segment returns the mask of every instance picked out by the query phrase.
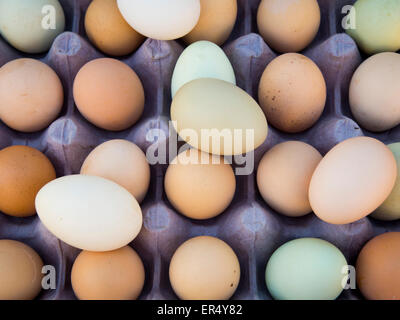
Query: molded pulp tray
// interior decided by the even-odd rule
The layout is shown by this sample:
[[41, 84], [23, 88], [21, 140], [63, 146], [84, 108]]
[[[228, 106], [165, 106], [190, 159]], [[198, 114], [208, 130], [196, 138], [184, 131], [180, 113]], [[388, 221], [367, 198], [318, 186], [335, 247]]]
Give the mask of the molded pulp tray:
[[[218, 236], [232, 246], [239, 258], [241, 267], [241, 280], [233, 299], [271, 299], [265, 284], [265, 266], [272, 252], [287, 241], [301, 237], [319, 237], [329, 241], [341, 249], [350, 264], [354, 265], [358, 254], [364, 244], [375, 235], [388, 231], [400, 231], [400, 222], [379, 222], [368, 217], [352, 224], [339, 226], [324, 223], [313, 214], [300, 218], [290, 218], [277, 214], [263, 201], [258, 192], [254, 173], [248, 176], [237, 176], [237, 189], [233, 202], [224, 213], [213, 219], [205, 221], [190, 220], [177, 213], [168, 202], [163, 189], [163, 179], [167, 165], [156, 164], [151, 166], [151, 183], [149, 191], [142, 205], [144, 223], [141, 233], [131, 244], [141, 257], [146, 268], [146, 281], [140, 299], [176, 299], [168, 278], [169, 261], [179, 245], [189, 238], [200, 235]], [[90, 0], [60, 0], [66, 15], [66, 31], [57, 37], [47, 55], [32, 56], [48, 64], [57, 72], [63, 83], [65, 95], [64, 107], [59, 117], [44, 131], [31, 134], [17, 133], [0, 122], [0, 148], [16, 144], [32, 146], [44, 152], [56, 167], [58, 176], [78, 173], [85, 158], [94, 147], [107, 140], [118, 138], [127, 139], [137, 144], [145, 151], [153, 142], [147, 135], [150, 129], [160, 128], [168, 138], [168, 125], [170, 102], [170, 81], [176, 61], [183, 49], [182, 41], [159, 41], [148, 39], [136, 52], [121, 59], [134, 69], [142, 81], [146, 96], [145, 111], [140, 121], [131, 128], [121, 132], [106, 132], [88, 123], [78, 112], [73, 102], [72, 91], [73, 80], [80, 67], [90, 60], [103, 56], [88, 41], [83, 27], [84, 15]], [[325, 110], [322, 117], [312, 128], [301, 134], [286, 134], [278, 131], [270, 126], [268, 138], [255, 152], [255, 164], [256, 168], [262, 155], [274, 145], [285, 140], [302, 140], [316, 147], [323, 155], [339, 142], [351, 137], [372, 134], [361, 129], [352, 119], [348, 102], [348, 88], [352, 74], [365, 57], [360, 54], [354, 41], [342, 31], [341, 22], [344, 16], [341, 12], [343, 5], [352, 4], [354, 0], [319, 0], [322, 15], [321, 26], [316, 39], [303, 53], [315, 61], [321, 69], [327, 82], [328, 94]], [[257, 33], [256, 14], [260, 0], [238, 0], [239, 9], [237, 23], [230, 38], [223, 47], [235, 70], [238, 86], [245, 90], [257, 100], [257, 91], [260, 77], [265, 67], [276, 55]], [[42, 291], [38, 299], [75, 299], [70, 282], [70, 273], [73, 262], [79, 251], [58, 240], [46, 230], [37, 216], [26, 218], [13, 218], [0, 213], [0, 240], [5, 238], [19, 240], [33, 247], [47, 264], [55, 266], [57, 273], [57, 289]], [[25, 56], [0, 39], [0, 66], [11, 60]], [[374, 136], [386, 143], [400, 141], [400, 127]], [[362, 299], [361, 294], [356, 290], [345, 290], [338, 299]]]

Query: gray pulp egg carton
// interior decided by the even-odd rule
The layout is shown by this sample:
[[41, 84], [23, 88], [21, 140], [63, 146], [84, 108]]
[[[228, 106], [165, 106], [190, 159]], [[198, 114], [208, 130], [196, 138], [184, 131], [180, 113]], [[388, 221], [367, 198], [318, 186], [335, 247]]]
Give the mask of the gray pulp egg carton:
[[[368, 217], [349, 225], [330, 225], [320, 220], [313, 214], [298, 218], [285, 217], [273, 211], [262, 199], [257, 190], [255, 173], [247, 176], [237, 176], [237, 187], [234, 200], [225, 212], [216, 218], [204, 221], [193, 221], [179, 214], [167, 200], [162, 186], [167, 164], [157, 164], [151, 166], [151, 184], [147, 195], [141, 206], [143, 211], [144, 223], [140, 234], [131, 244], [143, 260], [146, 272], [146, 281], [140, 299], [177, 299], [169, 282], [168, 271], [170, 259], [179, 245], [189, 238], [200, 235], [211, 235], [223, 239], [234, 249], [240, 261], [241, 269], [240, 284], [232, 299], [272, 299], [266, 288], [264, 277], [266, 263], [274, 250], [287, 241], [301, 237], [318, 237], [331, 242], [343, 252], [349, 263], [354, 265], [358, 254], [364, 244], [375, 235], [388, 231], [400, 231], [400, 222], [379, 222]], [[131, 128], [121, 132], [107, 132], [88, 123], [79, 113], [73, 101], [72, 86], [75, 75], [87, 61], [104, 56], [88, 42], [83, 26], [84, 14], [90, 0], [60, 0], [66, 15], [66, 31], [57, 37], [48, 53], [44, 55], [29, 56], [16, 51], [0, 38], [0, 66], [11, 60], [22, 57], [31, 57], [39, 59], [52, 67], [62, 80], [65, 96], [64, 106], [60, 115], [46, 130], [30, 134], [15, 132], [0, 122], [0, 148], [12, 145], [28, 145], [39, 149], [48, 156], [56, 168], [57, 176], [79, 173], [81, 165], [91, 150], [104, 141], [117, 138], [130, 140], [145, 150], [154, 143], [148, 134], [152, 128], [165, 133], [166, 138], [159, 137], [158, 144], [168, 142], [168, 124], [171, 99], [170, 84], [173, 68], [185, 45], [179, 41], [159, 41], [147, 39], [135, 53], [121, 59], [135, 70], [144, 85], [146, 99], [145, 110], [141, 120]], [[300, 134], [287, 134], [270, 127], [268, 138], [254, 153], [256, 167], [263, 154], [275, 144], [289, 140], [301, 140], [314, 146], [324, 155], [337, 143], [351, 137], [364, 135], [373, 136], [386, 143], [400, 141], [400, 131], [398, 127], [376, 136], [360, 128], [351, 116], [348, 100], [348, 88], [352, 74], [365, 57], [361, 55], [354, 41], [344, 33], [341, 26], [343, 5], [353, 4], [354, 0], [319, 0], [322, 14], [320, 30], [315, 40], [303, 53], [316, 62], [325, 76], [328, 92], [326, 107], [320, 120], [310, 129]], [[79, 251], [54, 237], [41, 223], [37, 216], [26, 218], [14, 218], [0, 213], [0, 239], [15, 239], [32, 246], [40, 255], [46, 265], [54, 265], [57, 274], [55, 290], [42, 290], [39, 299], [75, 299], [70, 282], [70, 273], [73, 262]], [[235, 70], [238, 86], [245, 90], [257, 100], [258, 83], [264, 68], [276, 55], [257, 33], [256, 14], [260, 0], [238, 0], [239, 7], [237, 24], [230, 38], [223, 47]], [[362, 299], [361, 294], [356, 290], [344, 290], [339, 299]]]

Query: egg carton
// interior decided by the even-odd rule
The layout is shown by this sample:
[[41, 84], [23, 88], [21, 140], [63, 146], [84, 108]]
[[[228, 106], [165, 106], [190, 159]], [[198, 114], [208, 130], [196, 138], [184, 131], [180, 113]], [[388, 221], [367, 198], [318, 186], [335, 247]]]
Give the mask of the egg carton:
[[[255, 172], [246, 176], [237, 176], [237, 189], [231, 205], [218, 217], [204, 221], [191, 220], [179, 214], [167, 200], [163, 187], [163, 182], [167, 164], [156, 164], [151, 166], [151, 184], [147, 195], [141, 206], [143, 213], [143, 227], [137, 238], [130, 244], [142, 258], [146, 272], [146, 281], [139, 299], [177, 299], [169, 282], [168, 272], [170, 259], [179, 245], [189, 238], [200, 235], [212, 235], [224, 240], [233, 248], [239, 258], [241, 269], [240, 283], [232, 299], [272, 299], [265, 285], [265, 268], [270, 255], [283, 243], [299, 237], [318, 237], [333, 243], [343, 252], [349, 264], [354, 265], [358, 254], [365, 243], [374, 236], [389, 231], [400, 231], [400, 222], [381, 222], [367, 217], [349, 225], [331, 225], [320, 220], [313, 214], [298, 218], [291, 218], [278, 214], [263, 201], [257, 189]], [[27, 55], [17, 51], [0, 38], [0, 66], [11, 60], [23, 57], [32, 57], [45, 62], [55, 70], [61, 79], [64, 87], [65, 99], [61, 114], [46, 130], [30, 134], [17, 132], [0, 123], [0, 149], [12, 145], [28, 145], [43, 151], [54, 164], [58, 176], [78, 173], [85, 158], [96, 146], [105, 141], [118, 138], [132, 141], [145, 151], [151, 146], [158, 146], [169, 141], [170, 134], [168, 125], [171, 100], [170, 85], [172, 73], [176, 62], [184, 47], [184, 43], [180, 41], [158, 41], [148, 38], [134, 54], [119, 59], [134, 69], [142, 81], [146, 96], [145, 111], [139, 122], [129, 129], [119, 132], [104, 131], [88, 123], [80, 114], [74, 104], [72, 90], [73, 80], [79, 69], [88, 61], [104, 56], [90, 44], [84, 30], [84, 14], [91, 0], [60, 0], [66, 16], [66, 31], [57, 37], [48, 53], [41, 55]], [[311, 144], [324, 155], [336, 144], [350, 137], [366, 135], [374, 137], [386, 143], [400, 141], [400, 131], [398, 127], [380, 134], [373, 134], [360, 128], [353, 119], [349, 108], [348, 93], [350, 79], [357, 66], [366, 58], [359, 51], [354, 41], [344, 33], [341, 24], [343, 18], [342, 9], [345, 5], [353, 4], [354, 0], [318, 0], [322, 16], [320, 29], [314, 41], [303, 53], [310, 58], [320, 67], [327, 84], [327, 102], [322, 117], [311, 129], [299, 134], [288, 134], [279, 131], [270, 126], [267, 140], [254, 152], [255, 168], [265, 152], [278, 143], [289, 140], [299, 140]], [[42, 290], [37, 299], [75, 299], [70, 280], [71, 266], [80, 251], [60, 241], [44, 227], [37, 216], [25, 218], [15, 218], [0, 213], [0, 239], [12, 239], [21, 241], [31, 246], [39, 253], [45, 264], [54, 266], [56, 270], [56, 290]], [[260, 0], [238, 0], [238, 18], [233, 32], [223, 48], [234, 68], [238, 85], [257, 100], [258, 85], [262, 73], [269, 62], [277, 56], [257, 33], [256, 14]], [[344, 291], [338, 299], [363, 299], [357, 289]], [[164, 134], [155, 141], [150, 133], [155, 129]]]

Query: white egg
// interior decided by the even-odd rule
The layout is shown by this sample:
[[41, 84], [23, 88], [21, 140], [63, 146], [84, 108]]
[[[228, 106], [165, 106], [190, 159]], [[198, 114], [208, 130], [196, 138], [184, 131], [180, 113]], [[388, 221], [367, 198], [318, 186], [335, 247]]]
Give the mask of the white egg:
[[97, 176], [79, 175], [72, 175], [56, 179], [45, 185], [37, 194], [35, 203], [38, 216], [47, 229], [61, 240], [70, 245], [82, 249], [92, 251], [107, 251], [117, 249], [126, 245], [132, 241], [140, 231], [142, 224], [142, 213], [139, 205], [131, 193], [119, 185], [109, 180]]
[[191, 31], [196, 25], [200, 16], [200, 0], [118, 0], [118, 6], [121, 13], [127, 22], [137, 31], [147, 37], [159, 40], [172, 40], [182, 37]]
[[172, 97], [174, 97], [177, 91], [185, 84], [193, 80], [201, 78], [213, 78], [226, 81], [236, 85], [236, 80], [233, 68], [228, 58], [219, 46], [209, 41], [199, 41], [190, 45], [183, 51], [178, 60], [175, 67], [172, 78], [171, 89]]

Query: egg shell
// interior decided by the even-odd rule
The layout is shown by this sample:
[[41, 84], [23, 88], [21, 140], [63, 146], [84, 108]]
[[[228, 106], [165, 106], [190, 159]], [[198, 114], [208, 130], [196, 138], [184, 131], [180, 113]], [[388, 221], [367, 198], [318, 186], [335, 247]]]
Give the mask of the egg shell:
[[35, 298], [41, 290], [42, 272], [43, 262], [39, 255], [30, 247], [21, 242], [12, 240], [2, 239], [4, 240], [0, 240], [0, 300], [30, 300]]
[[47, 65], [37, 60], [25, 58], [10, 61], [0, 68], [0, 117], [3, 122], [13, 129], [23, 132], [35, 132], [46, 128], [56, 119], [62, 108], [64, 100], [64, 96], [62, 84], [57, 74]]
[[260, 81], [258, 94], [259, 102], [266, 115], [269, 122], [276, 128], [285, 132], [294, 133], [303, 131], [314, 125], [320, 117], [324, 109], [326, 100], [326, 86], [324, 77], [317, 65], [310, 59], [303, 55], [295, 53], [289, 53], [279, 56], [269, 63], [263, 73]]
[[145, 155], [141, 149], [135, 144], [127, 140], [115, 139], [103, 143], [96, 147], [87, 157], [82, 165], [80, 173], [82, 174], [98, 176], [114, 181], [129, 191], [139, 203], [143, 200], [147, 192], [150, 182], [150, 168]]
[[313, 173], [318, 164], [322, 158], [319, 152], [313, 147], [305, 143], [298, 141], [288, 141], [277, 145], [265, 153], [259, 164], [257, 172], [257, 183], [259, 191], [266, 202], [278, 212], [285, 215], [295, 217], [306, 215], [312, 211], [308, 197], [309, 184]]
[[194, 28], [198, 21], [200, 16], [200, 0], [171, 0], [167, 1], [161, 0], [149, 0], [145, 1], [139, 0], [118, 0], [118, 6], [125, 20], [136, 30], [147, 37], [159, 40], [171, 40], [179, 38], [187, 34]]
[[86, 12], [85, 19], [85, 29], [89, 39], [97, 48], [108, 55], [119, 56], [126, 55], [132, 52], [139, 47], [142, 42], [144, 41], [145, 37], [137, 32], [125, 21], [118, 8], [117, 0], [93, 0], [90, 4]]
[[201, 78], [213, 78], [226, 81], [236, 85], [236, 80], [233, 68], [229, 60], [221, 48], [209, 41], [198, 41], [188, 46], [182, 53], [176, 63], [172, 77], [171, 84], [171, 89], [172, 97], [174, 97], [177, 91], [185, 84], [193, 80]]
[[36, 209], [39, 217], [48, 230], [61, 240], [74, 247], [91, 251], [105, 251], [114, 250], [126, 245], [136, 237], [142, 227], [142, 214], [139, 204], [135, 199], [126, 189], [111, 181], [97, 176], [79, 175], [71, 175], [56, 179], [44, 186], [36, 196]]
[[145, 99], [143, 86], [139, 78], [133, 70], [127, 65], [119, 60], [108, 58], [99, 58], [91, 61], [85, 64], [79, 71], [75, 78], [73, 86], [73, 94], [76, 105], [82, 115], [90, 122], [103, 129], [113, 131], [120, 131], [128, 128], [138, 121], [143, 112]]
[[347, 273], [343, 272], [343, 268], [347, 266], [347, 262], [340, 250], [330, 243], [324, 240], [315, 238], [300, 238], [288, 242], [279, 247], [272, 255], [269, 260], [266, 269], [266, 281], [268, 289], [274, 299], [281, 300], [333, 300], [337, 298], [343, 290], [342, 283], [347, 283]]
[[63, 10], [58, 0], [0, 0], [0, 33], [12, 46], [21, 51], [28, 53], [40, 53], [49, 50], [55, 38], [64, 31], [65, 25], [65, 18]]
[[233, 295], [239, 283], [240, 277], [240, 267], [239, 262], [235, 253], [230, 246], [223, 241], [217, 238], [208, 236], [199, 236], [188, 240], [179, 247], [174, 254], [171, 260], [169, 271], [169, 275], [172, 287], [180, 299], [185, 300], [227, 300]]
[[368, 215], [378, 208], [389, 195], [395, 183], [397, 175], [396, 161], [390, 149], [381, 142], [373, 138], [365, 137], [357, 137], [343, 141], [330, 150], [321, 161], [314, 172], [310, 183], [309, 196], [311, 206], [314, 212], [320, 219], [333, 224], [345, 224], [354, 222]]
[[292, 52], [297, 52], [302, 50], [310, 44], [315, 37], [319, 29], [321, 17], [320, 9], [317, 0], [261, 0], [257, 14], [257, 23], [259, 32], [269, 46], [273, 49], [283, 53]]
[[349, 95], [349, 102], [352, 113], [359, 125], [368, 130], [375, 132], [385, 131], [397, 126], [400, 122], [400, 54], [396, 53], [387, 52], [374, 55], [366, 60], [358, 67], [353, 76], [350, 84]]
[[230, 83], [222, 80], [207, 78], [193, 80], [183, 86], [174, 97], [171, 107], [171, 118], [179, 135], [193, 147], [202, 151], [219, 155], [230, 155], [246, 153], [255, 149], [265, 141], [268, 131], [267, 121], [263, 112], [255, 100], [243, 90]]
[[400, 232], [388, 232], [375, 237], [366, 244], [361, 251], [357, 259], [356, 268], [357, 284], [364, 297], [369, 300], [400, 300], [400, 269], [399, 265], [400, 257]]
[[400, 4], [398, 0], [358, 0], [353, 4], [354, 15], [350, 17], [355, 21], [354, 28], [349, 27], [346, 31], [357, 43], [360, 48], [367, 54], [373, 54], [381, 52], [394, 52], [400, 50]]
[[[400, 219], [400, 175], [397, 174], [395, 185], [390, 194], [386, 199], [371, 215], [375, 219], [386, 221], [391, 221]], [[397, 168], [400, 168], [400, 143], [395, 143], [387, 145], [394, 155], [396, 160]]]
[[141, 259], [137, 253], [128, 245], [116, 250], [105, 252], [98, 252], [82, 251], [76, 259], [73, 265], [71, 273], [71, 282], [75, 295], [81, 300], [134, 300], [139, 296], [144, 284], [145, 278], [145, 270]]
[[229, 164], [224, 162], [224, 158], [219, 156], [207, 154], [195, 149], [190, 149], [179, 154], [170, 164], [166, 172], [164, 183], [167, 196], [172, 205], [180, 212], [186, 216], [193, 219], [207, 219], [212, 218], [220, 214], [228, 207], [232, 200], [235, 192], [236, 184], [235, 176], [232, 168]]
[[221, 45], [227, 40], [233, 29], [237, 18], [237, 0], [200, 0], [201, 10], [198, 22], [192, 31], [182, 38], [188, 44], [201, 40], [207, 40], [215, 43]]
[[6, 214], [17, 217], [25, 217], [35, 215], [35, 198], [40, 189], [46, 184], [56, 178], [55, 170], [52, 164], [46, 156], [38, 150], [27, 146], [11, 146], [0, 151], [0, 183], [2, 187], [0, 189], [0, 211]]

